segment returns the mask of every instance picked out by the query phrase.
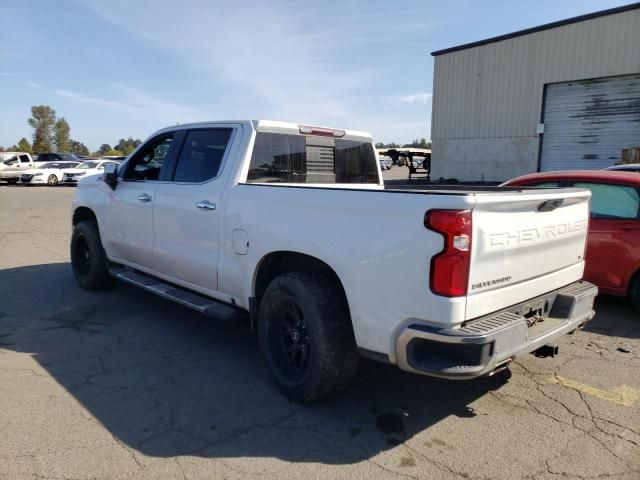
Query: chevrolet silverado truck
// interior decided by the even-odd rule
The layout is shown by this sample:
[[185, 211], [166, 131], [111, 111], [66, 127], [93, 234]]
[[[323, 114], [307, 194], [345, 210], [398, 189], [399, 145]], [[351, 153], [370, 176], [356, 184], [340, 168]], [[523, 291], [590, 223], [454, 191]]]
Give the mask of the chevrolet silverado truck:
[[552, 344], [556, 338], [580, 328], [593, 317], [593, 302], [598, 289], [582, 279], [590, 194], [589, 190], [492, 187], [438, 187], [385, 189], [371, 136], [362, 132], [260, 120], [200, 123], [172, 126], [154, 133], [121, 166], [109, 165], [103, 174], [81, 179], [72, 207], [73, 229], [70, 248], [73, 272], [81, 287], [91, 289], [106, 288], [119, 279], [213, 317], [248, 317], [275, 382], [293, 399], [305, 402], [324, 397], [347, 387], [354, 376], [361, 356], [397, 365], [401, 370], [450, 379], [468, 379], [500, 371], [515, 357]]

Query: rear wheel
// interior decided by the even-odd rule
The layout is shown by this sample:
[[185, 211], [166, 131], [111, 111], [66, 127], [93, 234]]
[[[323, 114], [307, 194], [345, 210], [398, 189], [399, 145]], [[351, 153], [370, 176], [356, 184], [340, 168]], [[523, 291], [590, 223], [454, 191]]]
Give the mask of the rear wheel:
[[631, 282], [629, 290], [629, 297], [631, 302], [633, 306], [636, 310], [640, 311], [640, 271], [635, 274], [635, 275]]
[[359, 359], [351, 326], [347, 305], [342, 292], [331, 278], [320, 273], [302, 272], [281, 274], [269, 284], [260, 303], [258, 330], [260, 345], [275, 381], [289, 397], [297, 401], [306, 402], [326, 397], [348, 387], [356, 373]]
[[53, 174], [49, 176], [47, 181], [48, 185], [54, 186], [58, 184], [58, 179], [56, 175], [54, 174]]
[[71, 262], [74, 275], [80, 286], [85, 289], [91, 290], [105, 288], [111, 286], [114, 282], [114, 278], [108, 273], [107, 260], [101, 242], [97, 224], [94, 220], [86, 220], [78, 223], [74, 228], [71, 240]]

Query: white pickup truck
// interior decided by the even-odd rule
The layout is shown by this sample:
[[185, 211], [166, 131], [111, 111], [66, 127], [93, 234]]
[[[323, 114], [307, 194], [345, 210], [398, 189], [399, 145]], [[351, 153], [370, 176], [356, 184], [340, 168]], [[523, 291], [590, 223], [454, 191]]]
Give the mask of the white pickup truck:
[[108, 166], [103, 174], [81, 179], [73, 204], [72, 267], [80, 286], [89, 289], [107, 287], [117, 278], [217, 318], [242, 309], [249, 317], [276, 383], [291, 397], [302, 402], [324, 397], [347, 386], [355, 374], [360, 355], [398, 365], [402, 370], [452, 379], [465, 379], [491, 374], [505, 367], [513, 358], [552, 343], [558, 337], [579, 328], [592, 318], [596, 288], [582, 280], [590, 194], [587, 190], [561, 189], [430, 187], [423, 189], [385, 189], [371, 137], [367, 133], [268, 121], [234, 121], [177, 125], [156, 132], [132, 154], [120, 168]]
[[23, 172], [34, 167], [35, 166], [34, 161], [29, 153], [23, 152], [0, 152], [0, 181], [4, 181], [10, 184], [14, 184], [18, 182]]

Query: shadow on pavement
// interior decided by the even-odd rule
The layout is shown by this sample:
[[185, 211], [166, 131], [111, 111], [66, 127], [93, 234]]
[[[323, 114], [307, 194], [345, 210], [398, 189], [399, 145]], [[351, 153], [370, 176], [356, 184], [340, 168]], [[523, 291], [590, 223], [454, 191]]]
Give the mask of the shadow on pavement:
[[628, 299], [605, 295], [599, 295], [596, 300], [594, 307], [596, 314], [593, 320], [587, 323], [584, 328], [585, 331], [611, 336], [633, 339], [640, 339], [640, 312], [634, 311]]
[[0, 349], [32, 354], [36, 361], [120, 442], [148, 456], [165, 457], [187, 454], [205, 457], [275, 457], [283, 460], [343, 464], [364, 460], [390, 448], [450, 416], [474, 417], [471, 402], [508, 381], [508, 374], [466, 382], [450, 382], [403, 373], [395, 367], [364, 361], [353, 388], [335, 398], [308, 406], [292, 404], [274, 387], [246, 321], [218, 322], [132, 287], [121, 285], [109, 291], [87, 292], [77, 288], [68, 263], [30, 266], [0, 271], [0, 285], [4, 301], [0, 308]]

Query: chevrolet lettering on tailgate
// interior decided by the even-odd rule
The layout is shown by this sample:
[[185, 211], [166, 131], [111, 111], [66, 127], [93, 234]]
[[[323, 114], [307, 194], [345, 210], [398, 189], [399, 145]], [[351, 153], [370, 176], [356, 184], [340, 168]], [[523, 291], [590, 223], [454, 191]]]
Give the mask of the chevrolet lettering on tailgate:
[[588, 220], [579, 220], [574, 222], [545, 226], [537, 228], [530, 228], [493, 234], [490, 235], [490, 246], [494, 247], [518, 245], [540, 241], [544, 241], [560, 237], [583, 232], [587, 230]]

